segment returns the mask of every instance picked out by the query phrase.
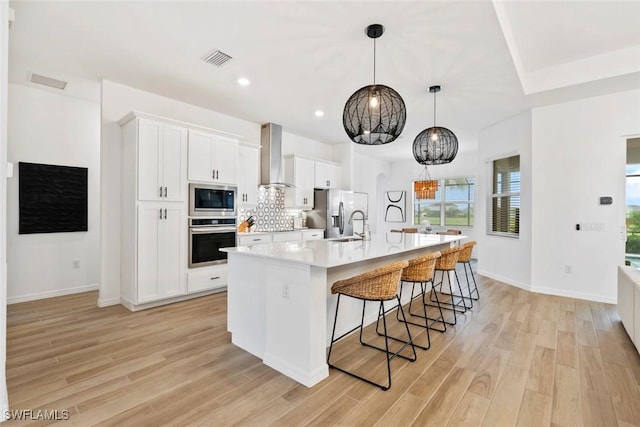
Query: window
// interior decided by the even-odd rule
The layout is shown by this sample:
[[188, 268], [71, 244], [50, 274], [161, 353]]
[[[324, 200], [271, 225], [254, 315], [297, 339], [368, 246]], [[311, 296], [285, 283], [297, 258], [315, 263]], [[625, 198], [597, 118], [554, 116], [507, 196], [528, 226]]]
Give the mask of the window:
[[520, 170], [519, 155], [493, 161], [493, 181], [490, 210], [491, 208], [488, 234], [497, 234], [517, 237], [519, 233], [520, 193]]
[[473, 227], [474, 205], [474, 177], [466, 177], [464, 178], [448, 179], [438, 180], [439, 184], [434, 199], [419, 199], [414, 191], [414, 225], [428, 224], [435, 226], [458, 227]]

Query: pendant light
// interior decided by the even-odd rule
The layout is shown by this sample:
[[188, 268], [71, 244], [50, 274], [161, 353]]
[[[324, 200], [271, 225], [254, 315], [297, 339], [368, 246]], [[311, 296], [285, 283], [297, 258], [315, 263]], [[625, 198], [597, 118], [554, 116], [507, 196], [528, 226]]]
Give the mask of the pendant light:
[[413, 155], [417, 162], [424, 165], [436, 165], [449, 163], [456, 157], [458, 149], [458, 142], [457, 138], [453, 132], [446, 128], [436, 126], [436, 93], [440, 91], [441, 87], [436, 85], [429, 88], [429, 92], [434, 94], [434, 126], [424, 130], [418, 134], [413, 143]]
[[375, 83], [375, 65], [376, 41], [384, 32], [384, 27], [379, 24], [372, 24], [367, 27], [365, 31], [368, 37], [374, 40], [374, 55], [373, 84], [363, 87], [352, 94], [346, 103], [343, 113], [343, 126], [350, 139], [356, 143], [366, 145], [377, 145], [386, 144], [396, 140], [403, 130], [406, 120], [406, 108], [402, 97], [391, 87]]
[[418, 180], [414, 181], [414, 190], [417, 199], [434, 199], [439, 185], [438, 180], [432, 180], [427, 169], [426, 164], [423, 173], [419, 176]]

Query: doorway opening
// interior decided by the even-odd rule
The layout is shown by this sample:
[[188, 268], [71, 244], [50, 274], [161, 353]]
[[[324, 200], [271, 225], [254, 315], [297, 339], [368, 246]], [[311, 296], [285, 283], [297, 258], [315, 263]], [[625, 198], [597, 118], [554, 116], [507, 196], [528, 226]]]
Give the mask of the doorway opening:
[[627, 139], [626, 181], [625, 184], [625, 206], [626, 228], [625, 259], [625, 264], [640, 268], [640, 138], [635, 138]]

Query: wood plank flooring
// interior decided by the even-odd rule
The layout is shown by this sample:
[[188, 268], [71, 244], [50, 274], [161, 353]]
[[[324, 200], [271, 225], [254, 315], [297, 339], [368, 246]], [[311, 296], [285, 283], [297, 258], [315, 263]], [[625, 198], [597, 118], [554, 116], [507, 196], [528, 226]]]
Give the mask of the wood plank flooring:
[[[183, 426], [297, 426], [301, 425], [378, 426], [640, 426], [640, 357], [622, 327], [615, 306], [572, 299], [531, 293], [479, 276], [480, 301], [444, 334], [431, 332], [432, 346], [429, 351], [418, 350], [418, 361], [411, 363], [397, 358], [392, 361], [392, 387], [387, 393], [332, 369], [329, 377], [310, 390], [262, 364], [259, 359], [232, 345], [226, 329], [226, 292], [132, 314], [121, 306], [96, 308], [97, 293], [92, 292], [8, 306], [7, 357], [7, 379], [11, 410], [69, 410], [70, 418], [59, 425], [142, 426], [176, 425]], [[340, 364], [381, 379], [386, 375], [383, 354], [361, 347], [349, 336], [335, 347], [334, 353]], [[13, 420], [2, 425], [45, 425], [49, 423]], [[388, 316], [395, 332], [401, 332], [394, 317]], [[418, 340], [424, 341], [424, 333], [413, 327]]]

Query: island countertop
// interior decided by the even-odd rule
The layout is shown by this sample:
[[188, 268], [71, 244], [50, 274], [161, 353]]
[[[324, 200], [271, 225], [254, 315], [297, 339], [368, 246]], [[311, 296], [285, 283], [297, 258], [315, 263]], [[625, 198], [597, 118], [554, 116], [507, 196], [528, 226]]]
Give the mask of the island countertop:
[[458, 241], [466, 237], [459, 235], [446, 235], [411, 233], [390, 233], [374, 234], [370, 240], [339, 241], [342, 239], [331, 239], [269, 243], [220, 249], [226, 252], [280, 260], [325, 268], [330, 268], [388, 256], [392, 254], [397, 254]]

